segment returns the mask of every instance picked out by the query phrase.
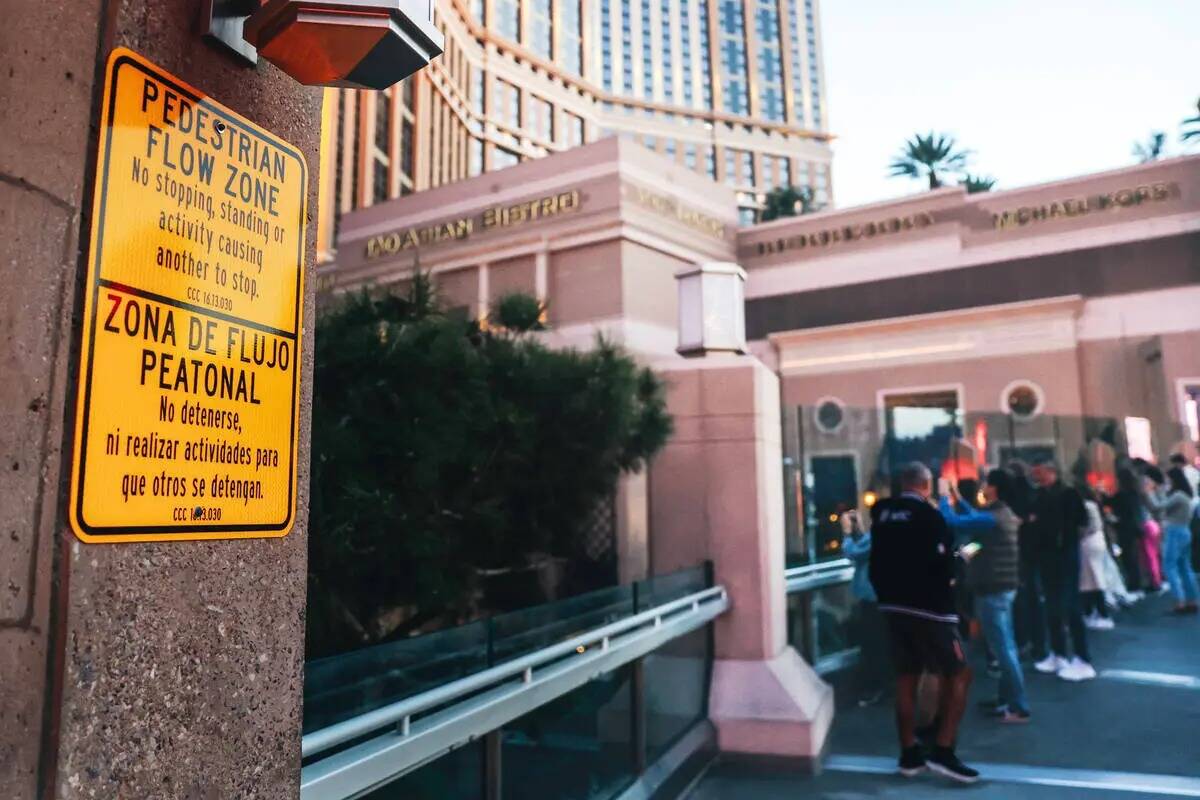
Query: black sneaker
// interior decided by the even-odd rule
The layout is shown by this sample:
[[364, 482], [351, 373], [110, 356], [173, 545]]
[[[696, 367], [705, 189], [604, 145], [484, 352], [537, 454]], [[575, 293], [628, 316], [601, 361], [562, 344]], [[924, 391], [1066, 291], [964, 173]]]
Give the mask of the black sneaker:
[[920, 744], [903, 749], [898, 764], [898, 773], [905, 777], [913, 777], [923, 772], [926, 768], [926, 760]]
[[925, 760], [927, 767], [931, 770], [961, 783], [975, 783], [979, 777], [979, 772], [961, 763], [952, 748], [936, 747]]

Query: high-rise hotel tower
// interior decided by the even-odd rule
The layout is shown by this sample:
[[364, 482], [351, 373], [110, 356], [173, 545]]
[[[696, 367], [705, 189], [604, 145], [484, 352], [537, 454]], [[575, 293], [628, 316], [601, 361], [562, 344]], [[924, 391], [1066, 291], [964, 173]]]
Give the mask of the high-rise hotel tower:
[[751, 222], [765, 192], [778, 185], [811, 185], [818, 203], [830, 203], [830, 163], [817, 0], [433, 0], [436, 23], [445, 35], [445, 51], [429, 68], [385, 92], [327, 90], [324, 174], [335, 178], [323, 183], [321, 250], [327, 255], [333, 245], [336, 216], [346, 211], [559, 151], [609, 135], [628, 136], [678, 162], [737, 188], [744, 221]]

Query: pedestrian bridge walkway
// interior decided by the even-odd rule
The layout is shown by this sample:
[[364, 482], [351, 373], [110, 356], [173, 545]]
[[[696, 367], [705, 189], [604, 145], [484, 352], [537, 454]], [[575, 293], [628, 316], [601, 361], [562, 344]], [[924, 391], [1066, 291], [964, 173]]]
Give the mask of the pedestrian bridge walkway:
[[854, 705], [852, 690], [839, 688], [837, 714], [823, 774], [813, 777], [718, 762], [689, 794], [689, 800], [779, 800], [797, 798], [902, 798], [916, 800], [962, 790], [975, 798], [1099, 798], [1103, 800], [1200, 797], [1200, 617], [1168, 617], [1169, 598], [1154, 597], [1119, 615], [1116, 630], [1089, 633], [1099, 679], [1075, 685], [1025, 669], [1034, 719], [1029, 725], [1002, 725], [981, 715], [976, 702], [994, 696], [996, 681], [987, 676], [976, 652], [976, 680], [960, 734], [959, 757], [983, 773], [980, 783], [965, 788], [928, 773], [912, 780], [893, 775], [897, 753], [890, 701], [863, 710]]

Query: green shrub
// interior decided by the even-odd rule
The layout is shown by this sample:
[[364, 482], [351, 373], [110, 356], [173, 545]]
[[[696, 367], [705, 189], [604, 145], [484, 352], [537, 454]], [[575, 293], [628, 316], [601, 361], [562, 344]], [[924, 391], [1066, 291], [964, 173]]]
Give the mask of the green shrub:
[[526, 566], [536, 554], [568, 557], [579, 550], [582, 522], [613, 490], [620, 472], [639, 470], [672, 433], [661, 381], [619, 348], [601, 339], [591, 351], [551, 350], [526, 332], [532, 309], [544, 310], [534, 298], [508, 299], [491, 316], [511, 323], [487, 330], [441, 309], [426, 278], [418, 276], [404, 296], [356, 294], [341, 301], [318, 318], [315, 350], [309, 578], [308, 656], [315, 657], [470, 619], [483, 613], [479, 572]]

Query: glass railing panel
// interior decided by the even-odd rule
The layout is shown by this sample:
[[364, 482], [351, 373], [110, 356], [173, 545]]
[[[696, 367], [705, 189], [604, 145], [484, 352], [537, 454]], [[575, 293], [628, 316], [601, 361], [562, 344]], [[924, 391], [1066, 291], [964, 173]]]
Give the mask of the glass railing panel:
[[509, 660], [567, 639], [574, 635], [630, 615], [634, 612], [633, 590], [630, 585], [594, 591], [568, 599], [496, 616], [492, 620], [491, 662], [498, 663]]
[[528, 800], [532, 798], [552, 798], [564, 800], [607, 800], [632, 782], [637, 774], [633, 748], [633, 707], [631, 667], [624, 667], [603, 675], [506, 726], [502, 732], [501, 758], [503, 766], [501, 799], [506, 800]]
[[707, 702], [710, 671], [710, 638], [708, 629], [701, 629], [669, 642], [643, 659], [644, 706], [646, 717], [646, 763], [654, 763], [693, 725], [707, 716]]
[[481, 670], [488, 667], [488, 624], [482, 621], [431, 634], [383, 644], [305, 663], [303, 732], [317, 730]]
[[661, 605], [691, 594], [702, 591], [711, 584], [710, 571], [706, 565], [699, 566], [653, 577], [636, 583], [637, 610], [641, 611]]
[[484, 753], [483, 742], [473, 742], [449, 753], [401, 778], [362, 796], [362, 800], [482, 800], [485, 796]]

